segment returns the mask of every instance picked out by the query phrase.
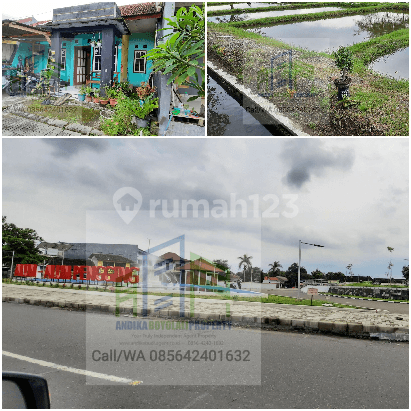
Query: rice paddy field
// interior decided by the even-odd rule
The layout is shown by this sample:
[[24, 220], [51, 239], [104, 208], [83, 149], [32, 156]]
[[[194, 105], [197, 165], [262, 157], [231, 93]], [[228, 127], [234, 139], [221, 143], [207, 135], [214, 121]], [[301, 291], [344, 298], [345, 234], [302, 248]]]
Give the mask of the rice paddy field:
[[[232, 75], [253, 93], [262, 96], [275, 105], [309, 135], [358, 135], [409, 136], [409, 3], [362, 2], [358, 3], [330, 2], [282, 3], [217, 3], [207, 2], [208, 58], [215, 66]], [[353, 68], [349, 75], [351, 79], [348, 97], [339, 103], [334, 80], [340, 77], [341, 73], [334, 60], [333, 53], [341, 46], [349, 48], [353, 56]], [[218, 118], [219, 100], [213, 97], [213, 111]], [[209, 117], [209, 125], [218, 131], [218, 125]], [[225, 135], [220, 129], [219, 135]]]

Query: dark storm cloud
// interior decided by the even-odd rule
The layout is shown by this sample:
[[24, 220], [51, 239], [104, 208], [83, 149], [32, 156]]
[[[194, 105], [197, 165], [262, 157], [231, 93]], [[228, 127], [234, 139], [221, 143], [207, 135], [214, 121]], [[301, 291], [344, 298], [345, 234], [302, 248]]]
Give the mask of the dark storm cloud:
[[306, 183], [310, 181], [312, 175], [321, 176], [328, 169], [348, 170], [353, 166], [354, 160], [354, 153], [353, 149], [343, 149], [339, 147], [329, 148], [324, 147], [324, 142], [317, 139], [295, 139], [287, 142], [281, 156], [284, 162], [290, 166], [290, 168], [283, 180], [286, 185], [300, 188]]
[[107, 149], [109, 144], [108, 141], [101, 139], [75, 138], [69, 139], [52, 139], [46, 138], [42, 141], [54, 148], [52, 155], [59, 157], [66, 157], [68, 158], [82, 151], [87, 150], [99, 153], [103, 152]]

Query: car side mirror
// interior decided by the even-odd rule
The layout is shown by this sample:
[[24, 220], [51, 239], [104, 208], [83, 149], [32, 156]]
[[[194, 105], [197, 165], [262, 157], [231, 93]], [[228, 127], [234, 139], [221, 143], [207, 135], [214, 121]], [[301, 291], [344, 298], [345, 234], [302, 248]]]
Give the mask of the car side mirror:
[[45, 409], [50, 408], [49, 390], [48, 389], [47, 381], [42, 377], [35, 375], [13, 372], [2, 372], [2, 409], [31, 409], [36, 408]]

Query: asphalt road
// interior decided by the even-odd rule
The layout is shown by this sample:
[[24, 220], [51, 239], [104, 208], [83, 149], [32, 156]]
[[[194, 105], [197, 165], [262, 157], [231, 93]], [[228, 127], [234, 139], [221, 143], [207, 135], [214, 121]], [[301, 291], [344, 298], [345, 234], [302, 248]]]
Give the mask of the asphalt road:
[[[159, 362], [148, 364], [139, 361], [132, 368], [127, 364], [111, 364], [103, 370], [102, 362], [93, 370], [120, 377], [129, 378], [134, 371], [144, 383], [134, 386], [116, 384], [96, 378], [79, 374], [78, 370], [88, 370], [96, 365], [90, 363], [90, 349], [118, 344], [118, 338], [125, 341], [133, 334], [110, 328], [115, 317], [98, 313], [88, 313], [8, 303], [3, 303], [3, 370], [40, 374], [48, 379], [52, 408], [400, 408], [409, 409], [409, 347], [407, 343], [392, 343], [385, 341], [360, 340], [311, 334], [265, 332], [249, 329], [231, 329], [225, 335], [224, 347], [248, 345], [254, 362], [236, 364], [237, 369], [224, 372], [235, 363], [212, 363], [208, 362], [196, 363]], [[11, 357], [4, 352], [75, 368], [78, 372], [69, 372]], [[209, 377], [199, 385], [186, 384], [187, 379], [196, 383], [203, 373]], [[160, 384], [162, 375], [170, 379], [168, 383]], [[153, 336], [154, 331], [143, 331]], [[131, 318], [120, 317], [123, 322]], [[154, 385], [157, 377], [160, 385]], [[186, 340], [191, 337], [188, 331]]]
[[[348, 298], [334, 297], [328, 296], [329, 298], [328, 300], [325, 295], [314, 295], [313, 299], [328, 301], [342, 304], [346, 304], [355, 306], [371, 308], [386, 310], [392, 313], [405, 314], [409, 314], [409, 304], [405, 304], [384, 302], [361, 300], [353, 298]], [[298, 295], [298, 289], [276, 289], [268, 291], [269, 292], [264, 291], [265, 293], [284, 296], [297, 297]], [[311, 297], [306, 294], [301, 292], [300, 293], [301, 298], [308, 299]]]

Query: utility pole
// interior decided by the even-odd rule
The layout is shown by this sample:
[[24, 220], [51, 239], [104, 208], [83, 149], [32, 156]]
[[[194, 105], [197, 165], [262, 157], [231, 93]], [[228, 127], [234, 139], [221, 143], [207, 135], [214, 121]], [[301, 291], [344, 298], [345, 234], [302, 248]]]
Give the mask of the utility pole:
[[13, 249], [12, 253], [12, 257], [11, 268], [10, 277], [12, 280], [13, 276], [13, 271], [14, 257], [14, 253], [15, 253]]
[[311, 245], [316, 247], [320, 247], [322, 248], [325, 246], [315, 244], [302, 242], [303, 241], [299, 240], [299, 255], [298, 272], [298, 299], [300, 299], [300, 276], [301, 258], [301, 244]]

